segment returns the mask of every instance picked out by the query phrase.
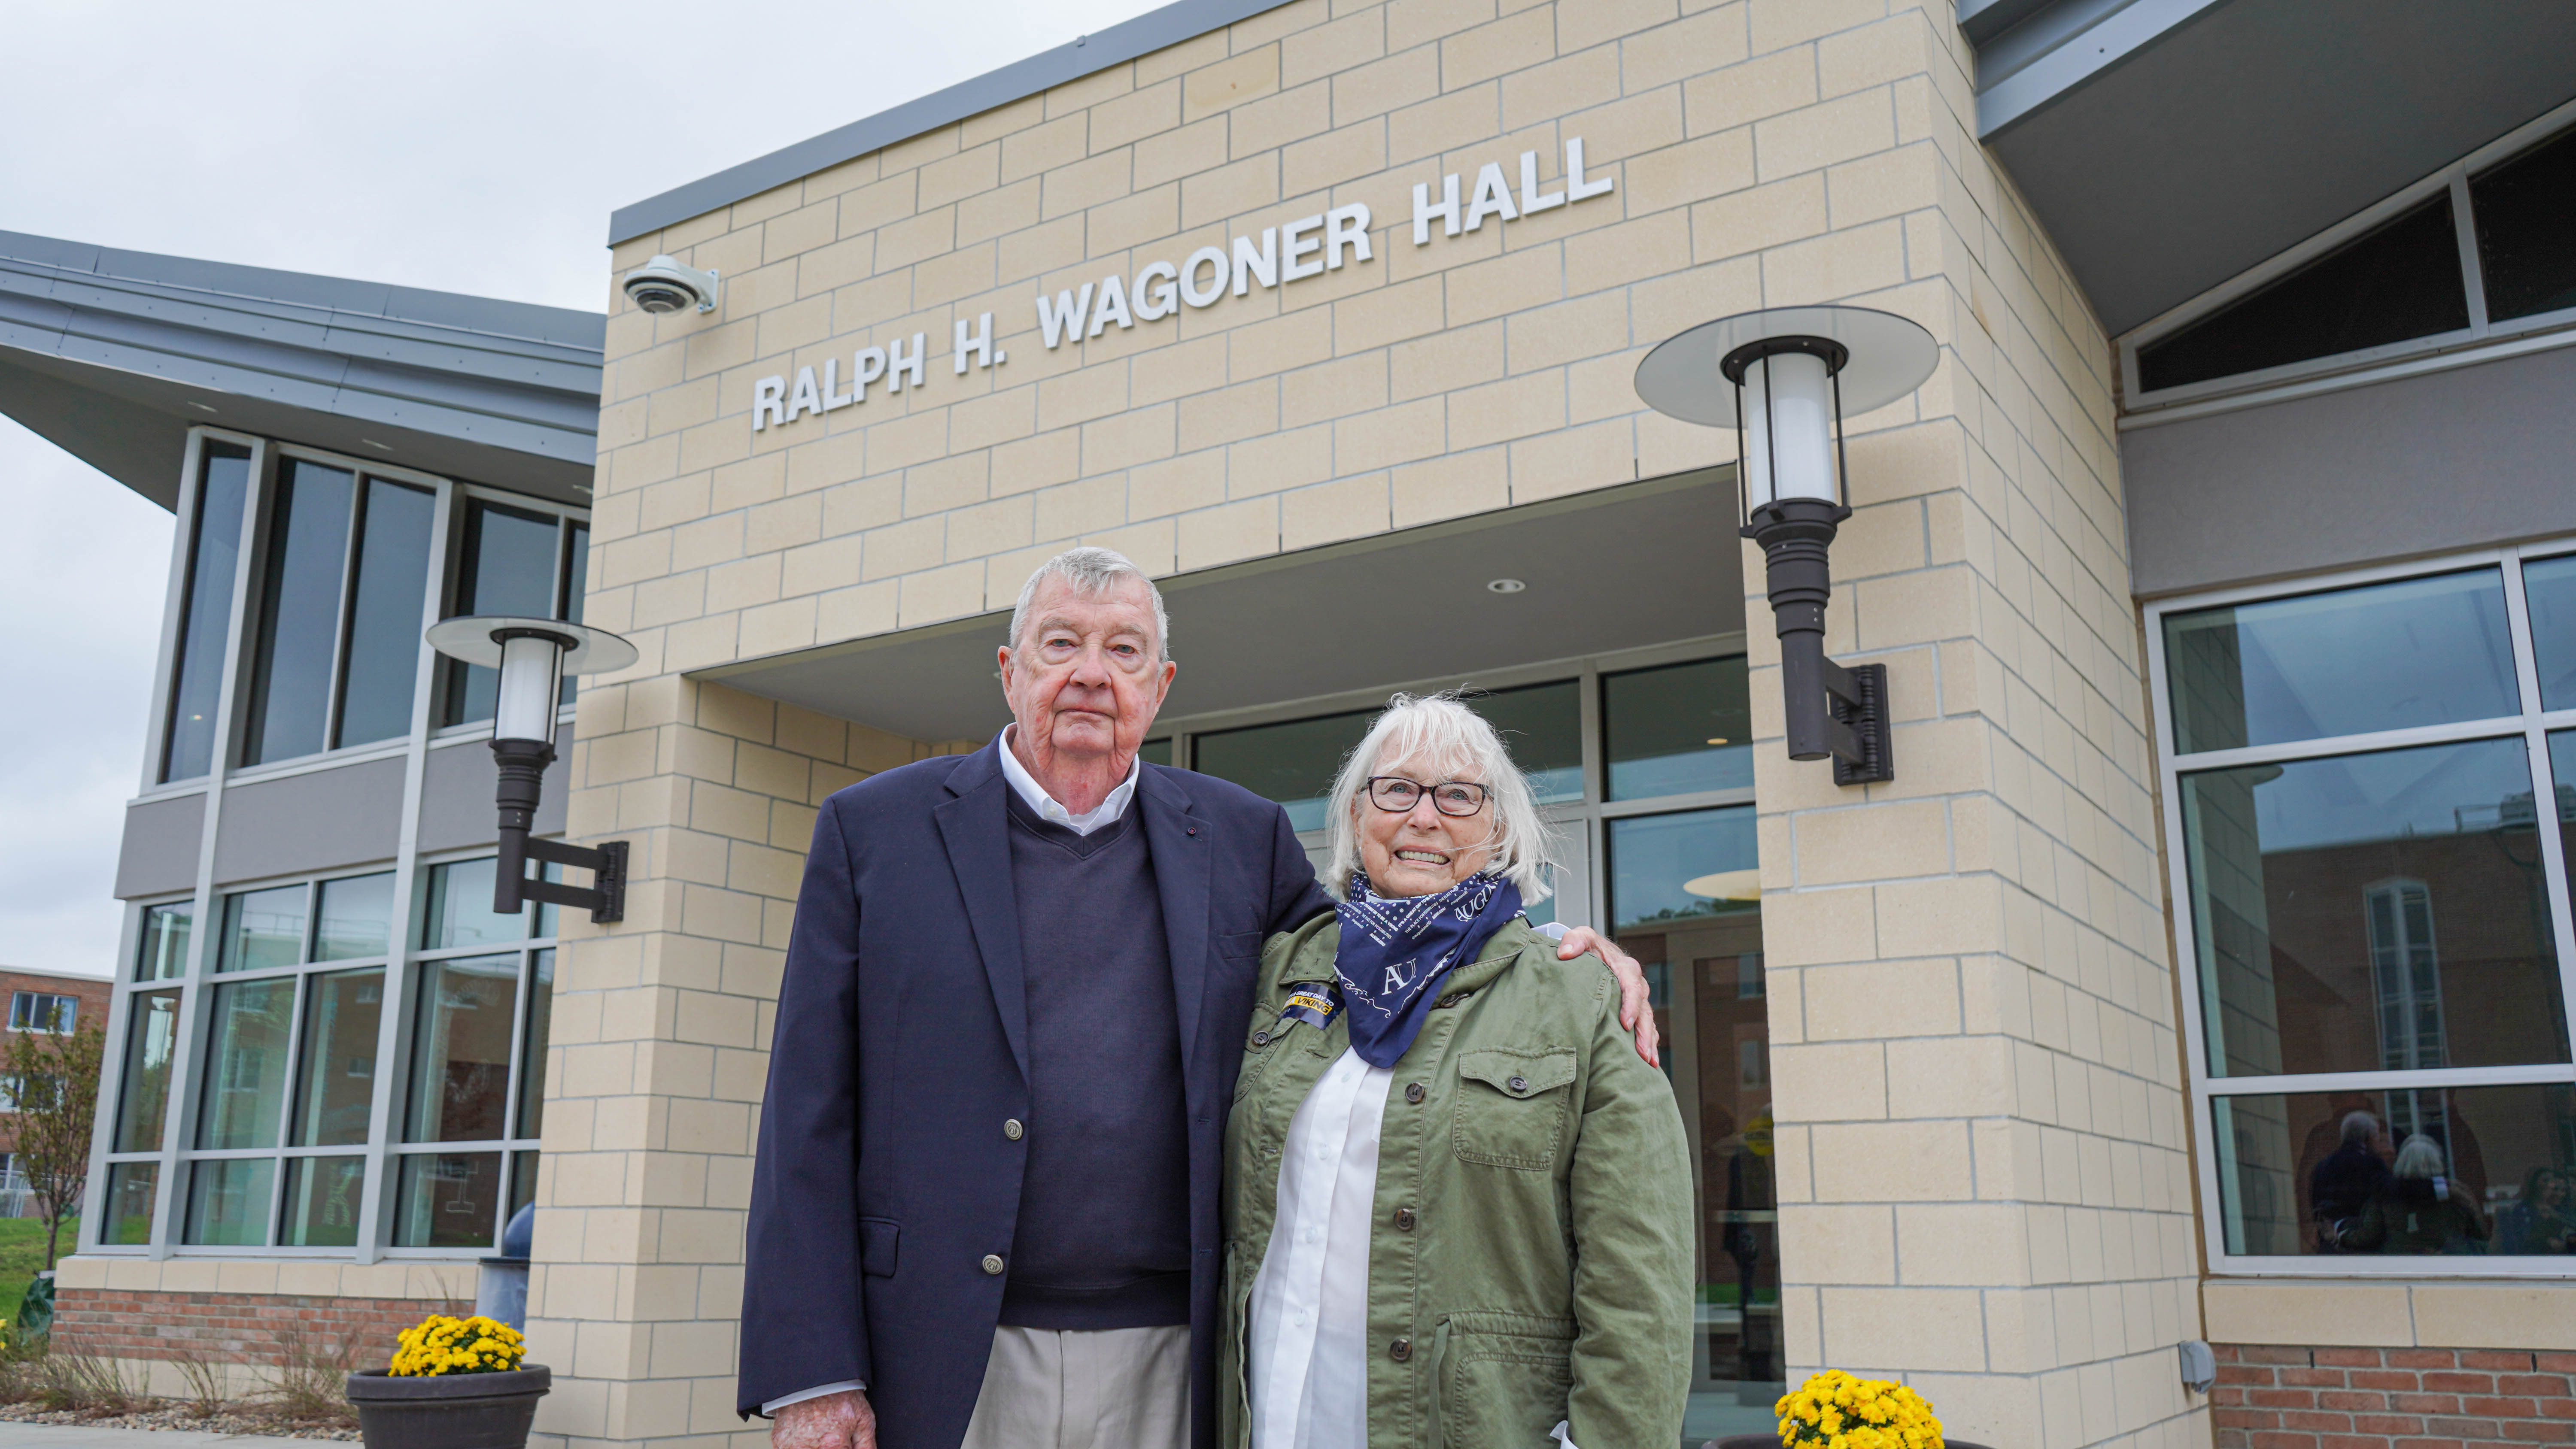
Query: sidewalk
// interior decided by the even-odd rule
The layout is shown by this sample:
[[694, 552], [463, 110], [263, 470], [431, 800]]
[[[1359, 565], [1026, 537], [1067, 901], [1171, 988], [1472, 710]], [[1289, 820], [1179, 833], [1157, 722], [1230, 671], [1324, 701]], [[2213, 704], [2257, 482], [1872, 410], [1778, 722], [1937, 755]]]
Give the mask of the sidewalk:
[[0, 1422], [0, 1449], [307, 1449], [318, 1441], [270, 1436], [232, 1436], [192, 1430], [146, 1430]]

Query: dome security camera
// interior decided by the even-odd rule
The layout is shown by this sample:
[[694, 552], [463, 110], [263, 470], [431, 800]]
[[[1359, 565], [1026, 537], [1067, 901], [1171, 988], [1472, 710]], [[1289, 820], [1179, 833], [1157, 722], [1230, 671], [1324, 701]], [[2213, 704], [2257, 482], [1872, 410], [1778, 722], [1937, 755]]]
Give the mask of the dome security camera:
[[702, 313], [715, 310], [720, 294], [720, 277], [716, 271], [691, 268], [666, 255], [656, 255], [642, 266], [626, 273], [621, 284], [626, 295], [648, 314], [666, 314], [692, 307]]

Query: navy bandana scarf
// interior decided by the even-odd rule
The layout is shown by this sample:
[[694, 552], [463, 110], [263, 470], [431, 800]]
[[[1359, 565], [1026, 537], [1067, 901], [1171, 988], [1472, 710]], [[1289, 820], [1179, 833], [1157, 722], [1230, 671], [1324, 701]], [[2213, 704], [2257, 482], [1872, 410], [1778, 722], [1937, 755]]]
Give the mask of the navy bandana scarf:
[[1347, 1011], [1350, 1045], [1371, 1067], [1393, 1067], [1417, 1037], [1436, 995], [1430, 988], [1456, 965], [1474, 961], [1491, 937], [1521, 911], [1521, 894], [1516, 886], [1496, 874], [1478, 874], [1434, 895], [1390, 899], [1376, 895], [1363, 871], [1353, 871], [1348, 898], [1337, 907], [1341, 932], [1334, 966]]

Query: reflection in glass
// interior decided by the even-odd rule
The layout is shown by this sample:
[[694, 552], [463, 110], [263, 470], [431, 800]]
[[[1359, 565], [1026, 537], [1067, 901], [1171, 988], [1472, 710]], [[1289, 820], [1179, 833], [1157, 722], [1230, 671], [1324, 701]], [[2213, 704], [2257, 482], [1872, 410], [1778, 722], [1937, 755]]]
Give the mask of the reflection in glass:
[[501, 1190], [502, 1153], [420, 1154], [402, 1156], [393, 1243], [403, 1247], [488, 1247], [495, 1243]]
[[101, 1243], [121, 1245], [141, 1245], [149, 1243], [159, 1177], [158, 1162], [130, 1162], [111, 1165], [107, 1179], [108, 1219], [101, 1229]]
[[291, 458], [282, 464], [272, 510], [242, 756], [245, 765], [314, 753], [323, 749], [352, 506], [353, 476], [345, 471]]
[[320, 887], [319, 923], [313, 960], [330, 961], [386, 955], [391, 938], [391, 917], [394, 875], [386, 873], [324, 881]]
[[239, 566], [249, 482], [249, 451], [234, 445], [206, 442], [203, 451], [174, 678], [168, 741], [161, 777], [164, 782], [208, 774], [220, 699], [229, 620]]
[[421, 620], [429, 573], [435, 498], [429, 491], [379, 479], [368, 480], [353, 581], [337, 744], [349, 746], [398, 737], [410, 731], [423, 627]]
[[483, 1141], [507, 1138], [510, 1119], [507, 1099], [519, 956], [511, 954], [421, 964], [405, 1142]]
[[1497, 729], [1518, 768], [1527, 776], [1538, 804], [1580, 800], [1584, 796], [1579, 681], [1567, 680], [1468, 697], [1465, 702]]
[[512, 1155], [509, 1216], [514, 1218], [521, 1209], [534, 1201], [537, 1181], [540, 1152], [524, 1151]]
[[[558, 520], [552, 516], [475, 501], [469, 508], [454, 615], [507, 615], [540, 618], [556, 617], [555, 603]], [[496, 705], [498, 674], [490, 669], [442, 659], [447, 676], [442, 724], [451, 725], [491, 719]]]
[[189, 946], [193, 929], [193, 902], [184, 902], [148, 907], [144, 913], [135, 979], [142, 981], [177, 979], [185, 974]]
[[1230, 781], [1285, 806], [1293, 829], [1304, 831], [1324, 828], [1326, 798], [1344, 758], [1364, 736], [1380, 710], [1369, 709], [1282, 723], [1196, 735], [1193, 742], [1196, 770]]
[[161, 1147], [170, 1094], [172, 1061], [176, 1043], [180, 993], [173, 991], [138, 993], [131, 1000], [129, 1035], [120, 1083], [121, 1098], [113, 1151], [155, 1151]]
[[288, 979], [228, 984], [215, 988], [197, 1147], [210, 1150], [276, 1147], [287, 1078], [287, 1059], [295, 981]]
[[[567, 520], [559, 616], [571, 622], [582, 622], [586, 584], [589, 530], [586, 524]], [[576, 699], [578, 682], [576, 677], [567, 674], [561, 681], [559, 703], [569, 707]]]
[[2491, 318], [2500, 321], [2576, 307], [2576, 248], [2569, 245], [2566, 222], [2576, 211], [2576, 129], [2562, 133], [2469, 179], [2483, 282]]
[[1169, 767], [1173, 762], [1173, 739], [1168, 737], [1145, 740], [1138, 749], [1138, 758], [1147, 763]]
[[300, 1048], [303, 1058], [290, 1146], [361, 1145], [367, 1142], [384, 984], [383, 968], [311, 976]]
[[2576, 1084], [2542, 1084], [2218, 1097], [2212, 1101], [2224, 1236], [2228, 1253], [2260, 1255], [2560, 1255], [2576, 1249]]
[[278, 1241], [281, 1246], [340, 1247], [355, 1246], [364, 1182], [364, 1157], [352, 1155], [287, 1159], [284, 1184], [282, 1217]]
[[2177, 748], [2183, 754], [2496, 717], [2519, 712], [2501, 577], [2488, 568], [2168, 616], [2164, 622]]
[[2481, 1066], [2569, 1060], [2527, 751], [2510, 738], [2188, 774], [2181, 781], [2186, 858], [2211, 1075], [2220, 1076]]
[[307, 905], [307, 888], [301, 884], [226, 896], [224, 904], [221, 949], [217, 970], [224, 972], [250, 970], [295, 964], [303, 960]]
[[2523, 576], [2543, 708], [2550, 710], [2576, 708], [2576, 554], [2524, 562]]
[[433, 949], [513, 942], [524, 938], [530, 925], [526, 914], [502, 915], [492, 911], [496, 865], [492, 857], [432, 866], [422, 933], [422, 948]]
[[1610, 799], [1621, 800], [1712, 790], [1749, 788], [1753, 782], [1748, 684], [1745, 657], [1736, 656], [1605, 676], [1603, 683], [1603, 741]]
[[268, 1213], [276, 1163], [272, 1158], [197, 1161], [191, 1168], [189, 1197], [183, 1242], [190, 1245], [250, 1246], [266, 1244]]
[[522, 1065], [516, 1136], [525, 1139], [539, 1138], [541, 1130], [556, 951], [549, 949], [533, 953], [532, 980], [521, 1059]]
[[1696, 1240], [1697, 1325], [1684, 1437], [1688, 1443], [1772, 1430], [1771, 1406], [1784, 1389], [1778, 1220], [1765, 994], [1752, 806], [1609, 822], [1611, 918], [1619, 944], [1644, 965], [1691, 1147], [1700, 1219]]

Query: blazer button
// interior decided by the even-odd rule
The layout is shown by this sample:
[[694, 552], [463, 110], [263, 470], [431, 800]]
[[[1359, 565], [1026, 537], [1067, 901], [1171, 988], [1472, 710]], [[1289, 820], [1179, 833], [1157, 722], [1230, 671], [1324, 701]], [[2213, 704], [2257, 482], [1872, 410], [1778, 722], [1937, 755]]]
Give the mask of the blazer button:
[[1412, 1104], [1420, 1104], [1424, 1099], [1426, 1094], [1423, 1085], [1418, 1082], [1407, 1084], [1404, 1090], [1405, 1101]]
[[1413, 1345], [1409, 1339], [1399, 1338], [1389, 1344], [1389, 1357], [1396, 1362], [1408, 1362], [1413, 1353]]
[[1410, 1207], [1399, 1207], [1392, 1215], [1393, 1226], [1400, 1231], [1412, 1232], [1417, 1224], [1417, 1216]]
[[1025, 1129], [1022, 1123], [1017, 1119], [1007, 1119], [1003, 1125], [1003, 1134], [1007, 1140], [1016, 1141], [1023, 1139]]
[[1516, 1075], [1508, 1079], [1507, 1085], [1513, 1093], [1518, 1094], [1526, 1093], [1529, 1089], [1527, 1081], [1522, 1077]]
[[1005, 1270], [1005, 1261], [1000, 1255], [988, 1254], [983, 1257], [980, 1264], [987, 1275], [1000, 1276]]

